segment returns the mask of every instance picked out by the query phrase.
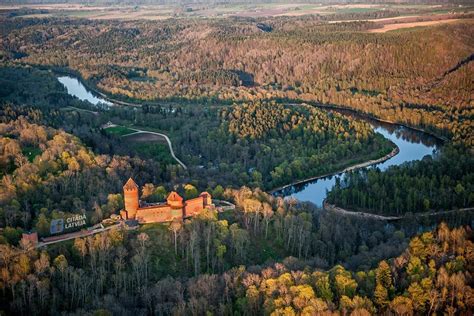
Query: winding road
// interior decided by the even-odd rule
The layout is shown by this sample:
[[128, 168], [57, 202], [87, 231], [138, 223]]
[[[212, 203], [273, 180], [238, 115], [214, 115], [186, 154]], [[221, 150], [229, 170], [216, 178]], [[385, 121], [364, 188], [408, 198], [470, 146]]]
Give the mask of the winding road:
[[137, 129], [128, 127], [130, 130], [136, 131], [135, 132], [128, 134], [122, 136], [122, 137], [126, 137], [138, 134], [151, 134], [163, 137], [166, 141], [169, 147], [171, 155], [184, 169], [187, 169], [187, 167], [182, 161], [177, 158], [172, 147], [172, 144], [168, 136], [164, 134], [160, 133], [142, 130]]

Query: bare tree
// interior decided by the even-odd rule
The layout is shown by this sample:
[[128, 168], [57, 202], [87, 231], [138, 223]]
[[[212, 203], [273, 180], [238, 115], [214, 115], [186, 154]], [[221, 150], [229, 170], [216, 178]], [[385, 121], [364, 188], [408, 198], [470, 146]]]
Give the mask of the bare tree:
[[177, 257], [177, 235], [179, 231], [182, 227], [182, 222], [179, 220], [175, 219], [170, 223], [169, 230], [173, 232], [174, 236], [174, 242], [175, 254]]

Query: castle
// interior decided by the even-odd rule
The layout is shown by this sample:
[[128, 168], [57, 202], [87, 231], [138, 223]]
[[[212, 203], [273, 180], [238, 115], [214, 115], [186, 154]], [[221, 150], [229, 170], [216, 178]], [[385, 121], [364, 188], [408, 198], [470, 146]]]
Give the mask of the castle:
[[206, 208], [213, 207], [211, 196], [209, 193], [205, 192], [201, 193], [197, 198], [191, 199], [184, 201], [182, 197], [174, 191], [169, 194], [165, 203], [147, 203], [139, 200], [139, 187], [131, 177], [125, 184], [123, 188], [124, 192], [124, 209], [120, 213], [123, 220], [136, 220], [141, 224], [147, 223], [168, 222], [175, 220], [182, 220], [185, 218], [191, 217], [200, 213]]

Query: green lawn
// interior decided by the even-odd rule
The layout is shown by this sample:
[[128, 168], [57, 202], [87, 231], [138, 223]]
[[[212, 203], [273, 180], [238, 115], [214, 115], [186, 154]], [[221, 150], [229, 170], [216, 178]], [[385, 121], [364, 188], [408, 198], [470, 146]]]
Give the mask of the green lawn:
[[134, 132], [136, 132], [135, 131], [123, 126], [113, 126], [115, 127], [110, 127], [105, 129], [106, 133], [113, 135], [122, 136], [130, 134]]

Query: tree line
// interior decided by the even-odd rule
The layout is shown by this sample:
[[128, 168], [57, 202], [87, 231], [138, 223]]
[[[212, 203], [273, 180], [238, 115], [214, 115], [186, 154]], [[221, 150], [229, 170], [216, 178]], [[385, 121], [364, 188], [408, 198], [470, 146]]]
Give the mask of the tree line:
[[473, 171], [474, 162], [472, 154], [469, 150], [461, 146], [446, 145], [441, 151], [433, 157], [426, 157], [419, 161], [409, 162], [399, 166], [392, 166], [383, 172], [376, 168], [371, 168], [350, 173], [341, 180], [337, 179], [334, 187], [328, 192], [327, 201], [346, 208], [364, 211], [384, 215], [393, 215], [398, 216], [411, 213], [448, 210], [456, 208], [472, 207], [474, 203], [474, 175]]
[[[182, 315], [191, 314], [199, 315], [209, 313], [224, 315], [235, 313], [257, 315], [355, 314], [360, 315], [380, 314], [393, 315], [407, 315], [431, 313], [462, 314], [469, 313], [473, 307], [471, 296], [472, 252], [472, 230], [462, 227], [451, 229], [444, 222], [435, 230], [413, 237], [401, 254], [390, 260], [382, 260], [370, 270], [351, 271], [338, 264], [326, 270], [290, 257], [282, 261], [258, 266], [238, 266], [218, 273], [200, 274], [194, 277], [172, 276], [157, 278], [156, 269], [164, 266], [152, 253], [157, 245], [154, 229], [132, 233], [115, 230], [84, 239], [78, 239], [66, 245], [42, 250], [34, 250], [25, 245], [22, 250], [6, 245], [0, 245], [1, 286], [3, 290], [0, 301], [2, 310], [8, 313], [50, 314], [59, 313], [92, 313], [104, 315], [137, 313], [142, 314]], [[199, 254], [206, 255], [205, 251], [198, 253], [191, 251], [189, 262], [191, 270], [196, 269], [193, 262]], [[226, 249], [220, 246], [219, 251], [210, 255], [217, 260]], [[202, 249], [206, 249], [206, 235], [202, 235]], [[170, 240], [175, 230], [172, 223], [169, 230]], [[199, 218], [195, 223], [184, 223], [184, 225], [202, 225]], [[219, 227], [209, 226], [203, 230], [216, 229], [222, 233]], [[174, 252], [172, 245], [164, 251]], [[195, 241], [190, 240], [188, 245], [195, 245]], [[207, 262], [205, 256], [199, 262]], [[172, 269], [162, 273], [172, 273]]]

